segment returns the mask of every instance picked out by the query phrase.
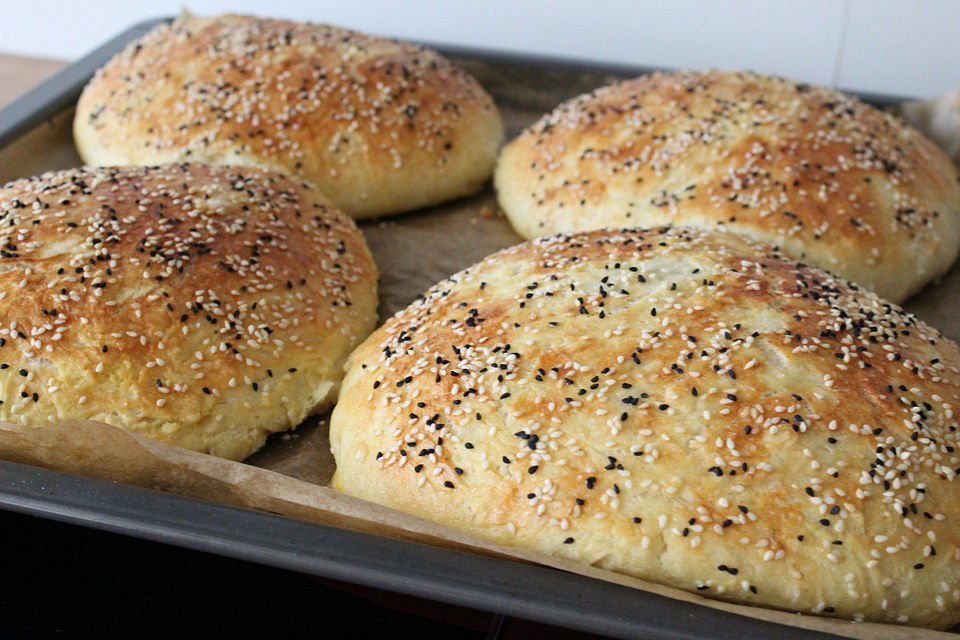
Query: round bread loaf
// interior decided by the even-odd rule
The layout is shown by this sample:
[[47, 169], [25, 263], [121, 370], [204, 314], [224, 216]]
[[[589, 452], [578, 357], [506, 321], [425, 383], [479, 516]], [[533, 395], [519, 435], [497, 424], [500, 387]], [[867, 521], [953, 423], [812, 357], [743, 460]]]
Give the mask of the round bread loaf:
[[311, 187], [261, 169], [178, 165], [174, 166], [69, 170], [9, 183], [0, 192], [0, 419], [33, 426], [64, 419], [93, 419], [184, 447], [240, 460], [262, 445], [268, 433], [288, 429], [334, 402], [347, 354], [375, 327], [377, 271], [360, 231]]
[[473, 78], [433, 51], [335, 27], [231, 15], [200, 19], [186, 13], [170, 25], [160, 26], [126, 48], [97, 73], [81, 95], [74, 124], [75, 141], [85, 163], [96, 165], [147, 164], [187, 161], [234, 165], [261, 165], [309, 180], [340, 208], [357, 219], [426, 206], [478, 191], [490, 176], [503, 135], [503, 124], [492, 100]]
[[380, 328], [354, 352], [332, 419], [331, 442], [337, 465], [335, 488], [506, 544], [548, 552], [710, 596], [735, 601], [852, 618], [946, 627], [960, 620], [960, 497], [955, 476], [960, 466], [960, 352], [955, 344], [899, 308], [818, 269], [809, 268], [736, 234], [665, 228], [596, 231], [549, 237], [507, 249], [444, 281]]
[[960, 188], [955, 167], [937, 146], [895, 118], [840, 92], [751, 73], [713, 71], [660, 73], [618, 83], [568, 101], [538, 121], [503, 149], [494, 177], [500, 203], [516, 230], [526, 238], [605, 227], [677, 225], [732, 231], [772, 244], [794, 258], [831, 270], [896, 302], [904, 299], [952, 265], [960, 245]]

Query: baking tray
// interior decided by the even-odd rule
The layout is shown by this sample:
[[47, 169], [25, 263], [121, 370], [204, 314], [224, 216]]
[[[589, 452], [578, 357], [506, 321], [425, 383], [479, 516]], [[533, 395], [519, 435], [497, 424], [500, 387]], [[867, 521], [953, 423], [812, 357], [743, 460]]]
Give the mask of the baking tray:
[[[246, 560], [314, 575], [615, 637], [650, 640], [770, 638], [838, 638], [833, 635], [776, 624], [544, 567], [368, 534], [10, 462], [0, 461], [0, 508]], [[169, 18], [156, 18], [135, 25], [0, 110], [0, 148], [73, 106], [83, 87], [96, 70], [132, 40]], [[459, 61], [481, 61], [501, 67], [516, 81], [550, 85], [552, 72], [616, 78], [635, 76], [653, 69], [628, 66], [594, 64], [552, 58], [431, 44], [431, 48]], [[858, 94], [878, 107], [895, 104], [904, 98]], [[542, 108], [546, 111], [569, 94]]]

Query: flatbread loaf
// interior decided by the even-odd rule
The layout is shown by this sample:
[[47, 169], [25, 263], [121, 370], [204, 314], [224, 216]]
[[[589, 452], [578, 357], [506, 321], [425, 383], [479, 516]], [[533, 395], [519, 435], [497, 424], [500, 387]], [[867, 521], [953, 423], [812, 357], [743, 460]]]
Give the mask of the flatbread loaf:
[[554, 236], [506, 249], [440, 283], [378, 330], [354, 352], [331, 423], [331, 441], [338, 468], [332, 484], [340, 490], [502, 543], [548, 552], [718, 598], [811, 613], [945, 628], [960, 621], [960, 499], [956, 475], [960, 467], [960, 352], [955, 344], [900, 308], [821, 270], [803, 266], [774, 250], [730, 233], [663, 228], [606, 230]]
[[565, 102], [504, 147], [494, 176], [500, 203], [516, 230], [526, 238], [605, 227], [675, 225], [731, 231], [772, 244], [794, 258], [832, 271], [899, 303], [948, 269], [960, 249], [960, 190], [955, 166], [934, 143], [892, 116], [840, 92], [753, 73], [688, 71], [654, 74], [608, 86]]
[[348, 353], [375, 327], [377, 271], [360, 230], [310, 186], [262, 169], [185, 165], [70, 170], [8, 183], [0, 191], [0, 419], [30, 426], [66, 419], [98, 420], [182, 447], [240, 460], [262, 445], [269, 433], [292, 428], [310, 414], [328, 408], [335, 399]]
[[343, 211], [358, 219], [431, 205], [478, 191], [490, 176], [503, 135], [503, 124], [493, 101], [472, 77], [432, 50], [335, 27], [234, 15], [201, 18], [185, 14], [170, 25], [161, 25], [126, 48], [97, 73], [80, 96], [74, 124], [75, 141], [85, 163], [93, 165], [151, 164], [181, 162], [264, 166], [310, 181]]

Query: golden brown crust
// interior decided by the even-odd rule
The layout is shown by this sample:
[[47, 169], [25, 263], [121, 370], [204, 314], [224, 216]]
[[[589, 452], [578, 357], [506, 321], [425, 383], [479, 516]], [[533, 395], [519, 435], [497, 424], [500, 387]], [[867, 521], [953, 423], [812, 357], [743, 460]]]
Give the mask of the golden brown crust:
[[719, 598], [845, 617], [945, 627], [960, 621], [960, 507], [955, 478], [960, 462], [956, 409], [960, 406], [960, 352], [952, 342], [897, 307], [842, 281], [733, 234], [666, 228], [597, 231], [547, 238], [507, 249], [446, 280], [380, 328], [354, 352], [331, 422], [331, 443], [338, 465], [333, 485], [344, 491], [498, 541], [557, 554]]
[[312, 182], [342, 210], [358, 218], [417, 208], [475, 192], [489, 179], [504, 130], [496, 105], [473, 78], [433, 51], [326, 25], [307, 24], [232, 15], [201, 19], [186, 14], [170, 25], [162, 25], [128, 47], [100, 70], [81, 95], [74, 124], [75, 140], [85, 163], [98, 165], [149, 164], [184, 161], [234, 165], [262, 165]]
[[313, 188], [261, 169], [178, 165], [174, 166], [69, 170], [9, 183], [0, 192], [0, 419], [28, 425], [73, 418], [98, 420], [191, 449], [240, 460], [262, 444], [268, 433], [293, 427], [309, 414], [333, 404], [347, 353], [374, 328], [377, 270], [360, 231]]
[[526, 238], [602, 227], [676, 225], [734, 231], [781, 247], [789, 255], [837, 273], [895, 301], [901, 301], [950, 267], [960, 245], [960, 194], [955, 167], [937, 146], [895, 118], [840, 92], [746, 72], [682, 72], [653, 74], [609, 86], [561, 104], [504, 148], [494, 176], [500, 202], [516, 229]]

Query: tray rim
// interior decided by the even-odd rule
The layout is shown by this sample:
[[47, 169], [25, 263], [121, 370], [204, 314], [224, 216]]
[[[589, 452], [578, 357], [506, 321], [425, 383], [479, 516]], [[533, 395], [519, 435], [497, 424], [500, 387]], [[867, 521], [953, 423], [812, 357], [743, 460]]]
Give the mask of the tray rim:
[[[0, 508], [281, 568], [594, 633], [647, 640], [740, 639], [744, 637], [797, 638], [840, 638], [832, 634], [774, 623], [546, 567], [390, 538], [49, 469], [0, 460]], [[94, 72], [132, 40], [174, 17], [164, 16], [138, 22], [0, 109], [0, 150], [31, 129], [71, 107]], [[655, 68], [419, 41], [447, 56], [511, 65], [628, 77], [659, 70]], [[896, 104], [909, 98], [858, 92], [847, 92], [880, 107]], [[432, 562], [428, 569], [414, 561], [425, 557]]]
[[318, 576], [532, 620], [615, 637], [650, 640], [697, 639], [739, 640], [745, 637], [767, 637], [787, 640], [834, 639], [839, 636], [747, 617], [547, 567], [439, 547], [425, 543], [406, 541], [84, 476], [0, 460], [0, 508], [13, 511]]

